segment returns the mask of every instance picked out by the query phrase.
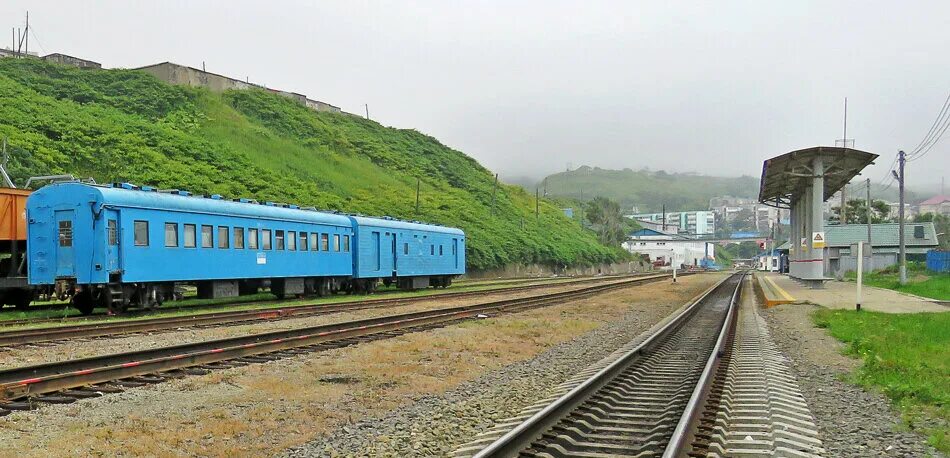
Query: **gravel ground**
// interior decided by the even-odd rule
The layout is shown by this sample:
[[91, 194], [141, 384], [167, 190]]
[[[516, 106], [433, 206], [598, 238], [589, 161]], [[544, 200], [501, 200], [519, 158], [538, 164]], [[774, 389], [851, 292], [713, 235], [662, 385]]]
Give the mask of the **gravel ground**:
[[621, 289], [575, 302], [465, 323], [342, 348], [178, 379], [61, 406], [48, 406], [33, 412], [16, 412], [0, 419], [0, 456], [44, 457], [49, 456], [272, 456], [298, 447], [366, 418], [381, 418], [430, 395], [444, 393], [494, 371], [527, 360], [551, 348], [615, 321], [626, 313], [639, 310], [645, 322], [663, 314], [652, 309], [673, 308], [717, 280], [717, 275], [684, 277], [677, 285], [661, 282]]
[[[382, 417], [368, 418], [342, 427], [306, 445], [286, 452], [288, 457], [339, 456], [443, 456], [449, 453], [498, 421], [515, 415], [525, 407], [551, 394], [555, 386], [632, 340], [681, 306], [685, 300], [682, 296], [673, 300], [668, 297], [645, 301], [649, 307], [635, 306], [616, 320], [573, 339], [554, 346], [533, 358], [503, 367], [439, 395], [423, 396], [408, 407], [393, 411]], [[688, 291], [690, 296], [697, 294], [713, 283], [714, 277], [705, 282], [693, 282]]]
[[361, 310], [306, 317], [203, 328], [184, 328], [180, 330], [160, 331], [148, 334], [135, 334], [122, 337], [94, 338], [45, 343], [37, 346], [15, 347], [0, 347], [0, 369], [54, 362], [129, 351], [137, 351], [152, 348], [273, 331], [329, 324], [346, 321], [470, 304], [572, 290], [586, 286], [575, 285], [571, 286], [555, 286], [520, 292], [495, 293], [487, 292], [483, 295], [451, 299], [422, 299], [410, 305]]
[[814, 326], [809, 314], [818, 306], [791, 304], [770, 308], [764, 312], [775, 342], [791, 361], [802, 392], [818, 424], [825, 449], [831, 457], [868, 457], [872, 456], [907, 457], [945, 456], [926, 444], [926, 438], [907, 429], [887, 398], [882, 394], [864, 390], [841, 379], [860, 365], [860, 361], [841, 355], [842, 344], [821, 329]]

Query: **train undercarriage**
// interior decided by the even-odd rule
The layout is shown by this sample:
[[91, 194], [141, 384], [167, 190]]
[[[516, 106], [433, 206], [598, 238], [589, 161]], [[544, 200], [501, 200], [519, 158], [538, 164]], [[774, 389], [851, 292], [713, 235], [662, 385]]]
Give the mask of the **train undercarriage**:
[[451, 285], [453, 276], [449, 275], [382, 278], [318, 277], [300, 277], [265, 279], [211, 280], [196, 282], [177, 282], [125, 283], [116, 275], [109, 284], [78, 285], [71, 279], [59, 279], [52, 294], [61, 300], [70, 299], [72, 305], [84, 315], [91, 314], [95, 308], [106, 308], [110, 314], [121, 314], [132, 308], [151, 310], [170, 300], [182, 300], [190, 289], [196, 290], [196, 297], [200, 299], [217, 299], [253, 295], [267, 290], [279, 299], [295, 297], [322, 297], [334, 294], [371, 294], [377, 291], [381, 284], [389, 287], [394, 285], [400, 290], [416, 290], [430, 287], [445, 288]]

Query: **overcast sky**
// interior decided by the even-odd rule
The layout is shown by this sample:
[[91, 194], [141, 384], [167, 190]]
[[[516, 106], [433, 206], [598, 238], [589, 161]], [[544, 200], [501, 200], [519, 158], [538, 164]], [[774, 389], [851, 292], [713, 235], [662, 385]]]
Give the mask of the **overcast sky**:
[[[803, 147], [832, 144], [842, 136], [843, 97], [849, 98], [848, 137], [856, 139], [856, 147], [882, 155], [866, 175], [881, 181], [897, 149], [913, 150], [928, 131], [950, 90], [950, 2], [733, 2], [445, 1], [415, 2], [163, 1], [159, 2], [6, 0], [0, 4], [0, 26], [22, 26], [27, 8], [31, 15], [31, 50], [59, 52], [96, 60], [108, 67], [136, 67], [167, 60], [208, 70], [301, 93], [360, 114], [368, 102], [371, 117], [386, 125], [418, 129], [470, 155], [504, 176], [540, 176], [585, 164], [609, 168], [648, 168], [722, 175], [759, 174], [765, 158]], [[928, 155], [908, 165], [908, 181], [936, 183], [950, 171], [950, 133]]]

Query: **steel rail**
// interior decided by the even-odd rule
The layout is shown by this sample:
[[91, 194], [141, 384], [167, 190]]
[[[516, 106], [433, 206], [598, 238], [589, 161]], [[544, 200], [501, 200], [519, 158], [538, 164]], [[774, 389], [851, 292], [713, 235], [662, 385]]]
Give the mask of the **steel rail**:
[[391, 331], [452, 322], [474, 317], [481, 314], [514, 311], [554, 304], [611, 290], [659, 279], [666, 276], [637, 278], [563, 292], [427, 311], [408, 313], [341, 323], [261, 333], [215, 340], [57, 362], [16, 368], [0, 371], [0, 401], [7, 401], [136, 376], [196, 366], [233, 359]]
[[711, 387], [729, 340], [730, 335], [734, 335], [738, 311], [738, 300], [742, 285], [746, 278], [746, 274], [742, 273], [737, 287], [732, 296], [726, 316], [715, 345], [708, 359], [701, 375], [692, 393], [685, 409], [663, 453], [663, 458], [671, 458], [683, 456], [688, 452], [687, 448], [694, 437], [695, 427], [699, 421]]
[[[687, 322], [700, 308], [706, 299], [738, 273], [721, 280], [715, 287], [708, 290], [672, 319], [638, 345], [518, 425], [513, 429], [484, 448], [474, 455], [477, 458], [517, 456], [521, 451], [530, 447], [533, 442], [617, 377], [646, 353], [660, 344]], [[737, 290], [741, 284], [741, 280], [737, 285]]]
[[[350, 301], [326, 304], [304, 304], [285, 307], [274, 307], [235, 311], [215, 312], [192, 315], [106, 322], [0, 331], [0, 347], [81, 338], [109, 336], [201, 326], [294, 318], [373, 308], [389, 308], [429, 300], [438, 300], [498, 293], [508, 293], [560, 286], [562, 283], [551, 284], [520, 286], [477, 291], [469, 291], [400, 298], [377, 299]], [[663, 276], [637, 276], [634, 278], [659, 278]], [[584, 280], [579, 283], [592, 283], [596, 280]]]
[[[549, 287], [566, 286], [627, 278], [635, 278], [652, 275], [650, 274], [633, 274], [635, 275], [591, 277], [566, 281], [554, 281], [527, 285], [519, 284], [509, 287], [505, 287], [477, 290], [441, 292], [408, 297], [363, 299], [344, 301], [328, 304], [309, 304], [293, 305], [285, 307], [267, 307], [256, 309], [232, 312], [220, 312], [198, 313], [188, 316], [193, 317], [203, 315], [217, 315], [246, 313], [249, 317], [256, 312], [265, 313], [269, 311], [282, 310], [286, 311], [323, 305], [330, 306], [340, 305], [381, 304], [406, 303], [433, 298], [438, 299], [465, 297], [489, 293], [525, 291]], [[0, 327], [6, 328], [10, 327], [44, 323], [61, 323], [73, 321], [86, 321], [112, 318], [119, 321], [122, 317], [135, 318], [144, 314], [131, 314], [120, 317], [108, 317], [104, 315], [80, 316], [61, 318], [10, 320], [0, 322]], [[67, 326], [50, 326], [43, 328], [32, 328], [28, 330], [22, 330], [0, 331], [0, 346], [13, 344], [24, 343], [13, 340], [5, 343], [4, 338], [12, 337], [18, 333], [30, 334], [33, 329], [61, 329]], [[101, 326], [109, 322], [69, 325], [74, 327], [89, 326]], [[221, 304], [221, 307], [229, 306], [246, 305], [253, 301]], [[464, 287], [479, 287], [488, 285], [473, 285]], [[157, 311], [175, 311], [170, 308]], [[206, 305], [193, 307], [208, 307]], [[258, 302], [269, 302], [266, 300]]]

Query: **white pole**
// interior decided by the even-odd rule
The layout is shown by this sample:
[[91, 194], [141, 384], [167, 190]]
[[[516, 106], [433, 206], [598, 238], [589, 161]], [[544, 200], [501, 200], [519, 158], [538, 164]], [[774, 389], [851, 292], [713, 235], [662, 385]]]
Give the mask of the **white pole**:
[[861, 310], [862, 295], [863, 273], [863, 242], [859, 240], [857, 247], [857, 281], [856, 304], [856, 312]]
[[673, 283], [676, 283], [677, 279], [676, 280], [677, 273], [675, 255], [675, 250], [671, 249], [671, 264], [673, 273], [672, 275], [672, 279]]

